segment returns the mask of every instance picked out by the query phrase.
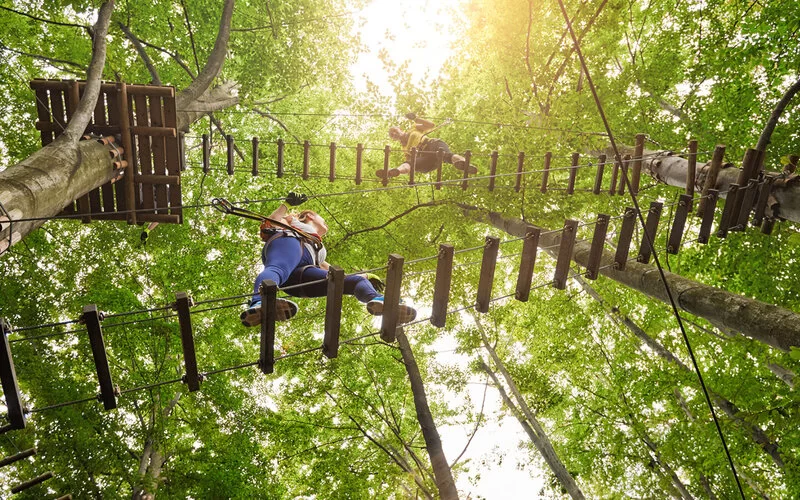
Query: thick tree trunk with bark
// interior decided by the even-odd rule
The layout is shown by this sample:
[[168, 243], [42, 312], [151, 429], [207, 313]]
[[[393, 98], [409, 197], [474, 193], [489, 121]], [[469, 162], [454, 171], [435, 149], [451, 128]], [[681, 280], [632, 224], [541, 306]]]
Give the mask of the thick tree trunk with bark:
[[[800, 314], [774, 305], [768, 304], [707, 285], [664, 271], [665, 276], [678, 308], [705, 319], [716, 326], [733, 330], [753, 339], [784, 351], [789, 351], [791, 347], [800, 347]], [[600, 265], [600, 274], [668, 304], [669, 300], [663, 283], [655, 266], [636, 262], [628, 262], [624, 270], [614, 269], [614, 255], [604, 250]], [[499, 213], [479, 210], [475, 207], [463, 207], [467, 216], [494, 226], [514, 236], [524, 237], [529, 224], [517, 218], [508, 218]], [[573, 249], [572, 260], [583, 266], [587, 265], [591, 246], [588, 241], [577, 240]], [[539, 243], [540, 248], [557, 248], [561, 240], [561, 232], [553, 233], [543, 230]]]
[[436, 484], [441, 498], [445, 500], [458, 499], [458, 492], [453, 478], [451, 469], [443, 451], [440, 437], [427, 402], [424, 385], [410, 345], [407, 338], [401, 328], [398, 328], [396, 335], [402, 356], [410, 381], [417, 415], [433, 470]]
[[[44, 223], [46, 219], [57, 215], [63, 208], [76, 199], [110, 181], [114, 174], [112, 160], [106, 148], [94, 141], [78, 141], [91, 118], [99, 92], [101, 75], [105, 59], [105, 43], [113, 2], [109, 2], [102, 7], [94, 32], [93, 58], [87, 76], [87, 85], [78, 108], [61, 137], [24, 160], [0, 173], [0, 255], [9, 246], [15, 244]], [[220, 74], [226, 54], [234, 1], [226, 0], [223, 8], [218, 35], [212, 52], [205, 67], [190, 86], [176, 96], [176, 104], [179, 109], [177, 124], [178, 130], [187, 130], [192, 122], [211, 112], [238, 103], [238, 97], [234, 95], [236, 85], [231, 83], [211, 88], [212, 81]], [[17, 219], [41, 219], [29, 221], [13, 222]], [[10, 220], [3, 220], [6, 211]]]
[[[800, 222], [800, 177], [796, 176], [780, 177], [773, 183], [771, 189], [771, 199], [767, 209], [774, 211], [778, 217], [794, 222]], [[685, 188], [688, 174], [688, 160], [677, 156], [673, 156], [666, 152], [646, 151], [645, 155], [652, 158], [652, 161], [643, 161], [643, 169], [657, 180], [671, 186]], [[731, 184], [736, 183], [741, 170], [729, 163], [724, 165], [720, 171], [714, 189], [720, 190], [720, 197], [725, 198]], [[710, 168], [710, 162], [703, 165], [698, 165], [695, 180], [695, 193], [701, 193], [703, 188], [702, 184]]]

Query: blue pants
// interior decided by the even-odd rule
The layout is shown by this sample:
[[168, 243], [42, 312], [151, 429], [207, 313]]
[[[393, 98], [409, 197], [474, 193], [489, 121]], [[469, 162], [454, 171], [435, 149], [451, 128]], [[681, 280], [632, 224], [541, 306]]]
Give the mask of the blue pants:
[[[259, 290], [261, 282], [265, 280], [273, 280], [279, 287], [297, 285], [303, 283], [311, 283], [307, 285], [293, 288], [286, 290], [287, 294], [296, 297], [322, 297], [327, 295], [327, 281], [314, 282], [326, 279], [328, 272], [314, 265], [312, 256], [299, 239], [288, 236], [282, 236], [274, 239], [266, 244], [262, 251], [262, 260], [264, 268], [257, 277], [254, 284], [254, 293], [251, 303], [261, 300]], [[354, 295], [360, 302], [365, 303], [380, 295], [366, 278], [360, 275], [346, 275], [344, 281], [344, 295]]]

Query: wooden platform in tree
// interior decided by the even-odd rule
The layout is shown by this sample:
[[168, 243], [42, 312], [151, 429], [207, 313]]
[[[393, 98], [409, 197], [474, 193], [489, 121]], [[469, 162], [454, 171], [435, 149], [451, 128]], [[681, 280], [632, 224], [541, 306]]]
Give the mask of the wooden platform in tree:
[[[131, 224], [142, 222], [182, 223], [180, 176], [180, 156], [176, 120], [175, 92], [173, 87], [143, 85], [131, 85], [123, 83], [103, 83], [92, 119], [84, 134], [101, 137], [116, 136], [115, 143], [124, 151], [116, 160], [118, 168], [124, 169], [123, 181], [109, 182], [66, 206], [64, 214], [85, 214], [81, 218], [85, 223], [95, 219], [126, 220]], [[37, 116], [36, 128], [40, 131], [43, 146], [49, 144], [63, 131], [76, 108], [86, 85], [84, 81], [42, 80], [36, 79], [29, 84], [36, 94]]]

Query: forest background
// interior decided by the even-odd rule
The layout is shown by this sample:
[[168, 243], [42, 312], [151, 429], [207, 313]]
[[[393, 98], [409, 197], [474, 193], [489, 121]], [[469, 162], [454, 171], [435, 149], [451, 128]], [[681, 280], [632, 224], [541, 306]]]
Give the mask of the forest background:
[[[580, 220], [579, 238], [589, 241], [599, 212], [613, 216], [606, 248], [612, 251], [629, 196], [591, 195], [597, 155], [610, 145], [558, 2], [465, 0], [451, 10], [415, 2], [415, 13], [388, 29], [379, 67], [353, 78], [352, 66], [367, 50], [361, 13], [367, 2], [304, 0], [288, 2], [116, 2], [110, 14], [102, 74], [104, 80], [173, 85], [179, 94], [207, 77], [201, 96], [178, 102], [185, 123], [186, 169], [181, 175], [185, 221], [180, 225], [160, 224], [142, 241], [142, 227], [113, 222], [47, 221], [0, 256], [0, 313], [14, 328], [8, 336], [28, 414], [28, 427], [0, 437], [4, 457], [36, 445], [37, 456], [0, 469], [0, 496], [27, 478], [52, 470], [55, 478], [19, 496], [26, 499], [71, 492], [75, 497], [256, 498], [361, 498], [446, 497], [430, 462], [400, 348], [370, 336], [343, 346], [334, 361], [320, 356], [325, 300], [301, 300], [301, 314], [278, 329], [278, 342], [290, 356], [277, 362], [272, 376], [250, 367], [211, 374], [193, 394], [174, 379], [183, 373], [178, 320], [163, 311], [181, 290], [211, 305], [193, 314], [200, 369], [206, 372], [247, 364], [258, 356], [258, 333], [240, 326], [238, 315], [258, 266], [260, 247], [254, 222], [223, 216], [208, 205], [213, 197], [224, 197], [266, 214], [292, 189], [312, 196], [307, 205], [328, 219], [330, 261], [350, 272], [383, 268], [391, 252], [408, 261], [402, 293], [418, 307], [422, 319], [430, 314], [437, 246], [449, 242], [457, 251], [449, 314], [444, 330], [420, 323], [404, 329], [423, 377], [432, 415], [439, 428], [468, 428], [457, 439], [445, 431], [447, 458], [462, 498], [500, 497], [479, 488], [481, 476], [506, 459], [516, 461], [519, 477], [539, 476], [541, 486], [529, 496], [548, 498], [735, 498], [790, 498], [800, 496], [800, 441], [796, 384], [800, 339], [775, 347], [711, 318], [680, 312], [719, 424], [718, 433], [672, 308], [613, 279], [571, 280], [564, 291], [550, 287], [555, 261], [540, 249], [528, 302], [512, 298], [522, 241], [512, 233], [513, 220], [555, 231], [568, 219]], [[567, 1], [565, 6], [617, 143], [632, 146], [636, 133], [648, 134], [647, 148], [686, 156], [688, 139], [698, 140], [700, 164], [709, 160], [716, 144], [726, 144], [725, 160], [739, 166], [746, 150], [755, 146], [777, 105], [797, 83], [800, 56], [798, 2]], [[100, 4], [87, 1], [4, 2], [0, 3], [1, 94], [0, 169], [9, 173], [40, 149], [32, 78], [87, 78]], [[769, 236], [753, 228], [701, 245], [694, 241], [699, 222], [695, 217], [678, 255], [665, 254], [668, 224], [662, 224], [655, 242], [663, 267], [690, 280], [800, 314], [797, 221], [779, 221]], [[415, 188], [396, 180], [385, 190], [371, 174], [382, 165], [387, 127], [404, 123], [409, 110], [445, 125], [435, 131], [457, 151], [469, 150], [484, 175], [496, 150], [499, 178], [472, 181], [466, 191], [455, 181], [437, 190], [421, 175]], [[88, 340], [77, 319], [86, 304], [96, 304], [109, 318], [103, 324], [114, 381], [122, 389], [155, 386], [121, 395], [113, 412], [92, 401], [35, 411], [92, 396], [98, 390]], [[431, 37], [411, 32], [419, 17], [429, 18], [454, 41], [449, 57], [426, 76], [393, 55], [390, 42], [432, 52]], [[781, 172], [800, 144], [796, 98], [782, 111], [766, 150], [765, 171]], [[473, 313], [482, 251], [487, 234], [502, 240], [489, 313]], [[379, 328], [358, 302], [344, 300], [341, 338], [361, 337]], [[473, 437], [493, 440], [514, 427], [520, 446], [475, 459], [459, 453]], [[638, 203], [662, 200], [669, 221], [682, 190], [644, 177]], [[582, 154], [575, 195], [564, 194], [572, 152]], [[239, 145], [234, 176], [226, 173], [225, 133]], [[553, 153], [549, 191], [539, 192], [544, 153]], [[363, 184], [353, 182], [357, 143], [365, 144]], [[303, 140], [311, 141], [311, 179], [301, 179]], [[277, 139], [286, 140], [285, 177], [276, 177]], [[211, 170], [202, 171], [201, 134], [211, 136]], [[250, 175], [252, 136], [260, 138], [259, 176]], [[336, 182], [328, 182], [329, 145], [337, 143]], [[529, 173], [517, 191], [514, 176], [521, 150]], [[457, 172], [444, 168], [444, 179], [457, 181]], [[720, 315], [738, 306], [719, 302]], [[724, 435], [735, 475], [720, 440]]]

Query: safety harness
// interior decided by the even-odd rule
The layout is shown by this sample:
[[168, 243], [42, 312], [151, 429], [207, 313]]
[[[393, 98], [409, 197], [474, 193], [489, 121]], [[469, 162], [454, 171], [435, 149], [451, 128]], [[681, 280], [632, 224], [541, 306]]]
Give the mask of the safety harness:
[[308, 247], [316, 264], [319, 265], [319, 253], [323, 246], [321, 238], [315, 234], [309, 233], [281, 221], [276, 220], [237, 206], [223, 198], [214, 198], [211, 203], [213, 207], [223, 213], [259, 221], [261, 222], [260, 229], [260, 236], [263, 241], [268, 244], [275, 239], [284, 236], [288, 236], [297, 238]]

